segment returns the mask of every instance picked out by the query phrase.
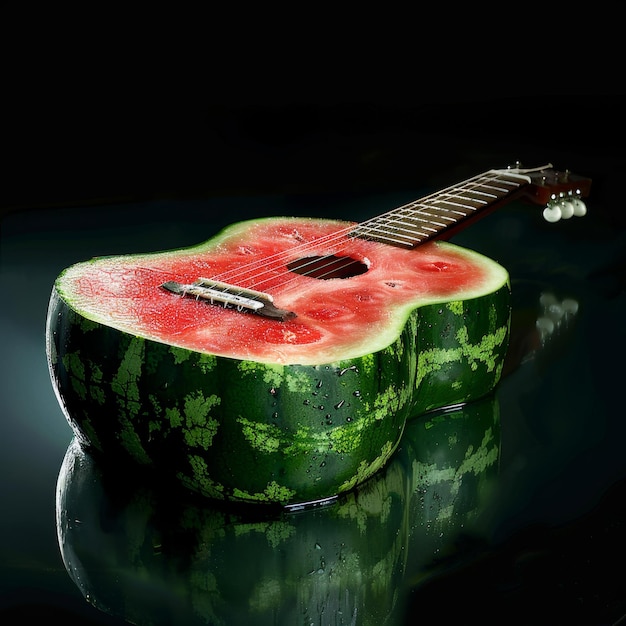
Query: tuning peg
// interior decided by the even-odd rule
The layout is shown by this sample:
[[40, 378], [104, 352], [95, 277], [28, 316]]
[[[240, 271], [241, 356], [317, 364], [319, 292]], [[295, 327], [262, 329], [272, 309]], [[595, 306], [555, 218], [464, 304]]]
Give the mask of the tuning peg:
[[576, 197], [570, 201], [573, 206], [574, 215], [578, 217], [586, 215], [587, 209], [585, 203], [581, 199]]
[[574, 214], [574, 207], [573, 203], [569, 200], [565, 199], [560, 201], [559, 206], [561, 210], [561, 215], [562, 219], [570, 219]]
[[579, 307], [578, 301], [572, 298], [565, 298], [561, 303], [565, 315], [573, 315], [577, 314]]
[[562, 216], [562, 211], [560, 205], [556, 202], [552, 201], [548, 203], [543, 211], [543, 216], [546, 221], [552, 223], [558, 222]]
[[553, 195], [543, 212], [543, 216], [545, 220], [551, 223], [557, 222], [561, 219], [569, 219], [573, 216], [581, 217], [585, 215], [587, 211], [585, 203], [577, 196], [564, 196], [562, 193], [559, 197]]
[[536, 327], [539, 332], [542, 342], [553, 332], [555, 328], [555, 324], [549, 317], [545, 316], [537, 317], [536, 323]]

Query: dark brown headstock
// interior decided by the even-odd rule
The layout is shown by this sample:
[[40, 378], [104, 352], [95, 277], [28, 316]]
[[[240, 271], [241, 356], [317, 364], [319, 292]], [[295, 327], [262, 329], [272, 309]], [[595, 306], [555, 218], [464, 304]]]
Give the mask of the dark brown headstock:
[[551, 165], [533, 170], [519, 170], [531, 179], [530, 185], [525, 188], [524, 197], [534, 203], [545, 206], [543, 215], [547, 222], [555, 222], [561, 219], [567, 219], [573, 216], [582, 216], [586, 214], [586, 205], [581, 199], [589, 195], [591, 184], [591, 179], [576, 175], [567, 170], [563, 171], [554, 170]]

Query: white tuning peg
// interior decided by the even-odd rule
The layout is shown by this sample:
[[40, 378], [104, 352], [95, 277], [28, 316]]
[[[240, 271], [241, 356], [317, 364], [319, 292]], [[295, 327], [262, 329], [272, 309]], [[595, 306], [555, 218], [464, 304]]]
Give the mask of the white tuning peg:
[[555, 324], [549, 317], [543, 316], [536, 319], [536, 327], [540, 334], [541, 339], [543, 340], [555, 330]]
[[547, 222], [554, 223], [560, 220], [562, 216], [562, 212], [560, 206], [556, 203], [550, 202], [543, 211], [543, 217]]
[[551, 292], [542, 292], [539, 298], [539, 302], [544, 310], [558, 303], [557, 297]]
[[566, 315], [575, 315], [578, 311], [579, 305], [578, 301], [572, 298], [565, 298], [561, 303], [563, 310]]
[[585, 203], [579, 198], [574, 198], [570, 201], [573, 206], [573, 214], [578, 217], [586, 215], [587, 209]]
[[561, 211], [561, 215], [562, 219], [567, 219], [571, 218], [574, 214], [574, 206], [572, 202], [568, 200], [563, 200], [559, 203], [559, 207]]

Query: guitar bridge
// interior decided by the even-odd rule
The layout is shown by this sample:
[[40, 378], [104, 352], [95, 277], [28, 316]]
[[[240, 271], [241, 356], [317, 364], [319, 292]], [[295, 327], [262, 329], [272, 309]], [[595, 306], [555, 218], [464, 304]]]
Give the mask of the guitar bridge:
[[271, 295], [249, 289], [234, 286], [222, 282], [204, 278], [200, 278], [189, 285], [173, 281], [168, 281], [162, 284], [162, 288], [172, 293], [185, 297], [192, 297], [198, 300], [202, 300], [213, 305], [219, 305], [225, 308], [232, 308], [240, 312], [251, 312], [261, 316], [282, 321], [287, 321], [297, 316], [294, 312], [278, 308], [273, 303], [273, 299]]

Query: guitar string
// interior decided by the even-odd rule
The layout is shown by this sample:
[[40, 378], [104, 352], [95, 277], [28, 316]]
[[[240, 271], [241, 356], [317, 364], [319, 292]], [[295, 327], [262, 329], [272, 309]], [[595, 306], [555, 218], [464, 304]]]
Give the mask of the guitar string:
[[[428, 241], [445, 229], [456, 224], [462, 219], [466, 218], [480, 208], [484, 208], [499, 198], [496, 194], [490, 194], [491, 201], [471, 199], [472, 203], [477, 201], [480, 206], [473, 206], [455, 203], [455, 206], [462, 206], [468, 211], [460, 211], [430, 204], [426, 204], [426, 199], [412, 202], [368, 221], [368, 224], [375, 224], [375, 228], [369, 228], [370, 239], [406, 245], [410, 248]], [[422, 232], [418, 229], [419, 236], [415, 238], [415, 233], [406, 234], [410, 229], [401, 234], [393, 230], [394, 225], [398, 225], [399, 230], [407, 227], [407, 223], [401, 219], [386, 220], [385, 215], [394, 214], [402, 216], [408, 216], [412, 221], [416, 219], [430, 225], [419, 227], [431, 232]], [[348, 263], [337, 268], [335, 259], [340, 257], [330, 256], [327, 274], [319, 274], [320, 268], [314, 266], [309, 275], [315, 273], [315, 278], [324, 278], [331, 275], [339, 269], [345, 269], [352, 264], [359, 264], [358, 260], [353, 259]], [[428, 198], [429, 202], [441, 202], [450, 204], [449, 198], [469, 200], [468, 196], [462, 196], [457, 192], [464, 187], [457, 186], [452, 193], [447, 190], [438, 194], [436, 198]], [[468, 188], [464, 190], [475, 194], [478, 188], [487, 189], [489, 185], [481, 183], [470, 189]], [[504, 196], [515, 189], [497, 188]], [[427, 220], [416, 217], [417, 214], [444, 221], [444, 223], [431, 219]], [[285, 286], [298, 279], [294, 277], [281, 285], [285, 293]], [[351, 232], [361, 231], [358, 225]], [[351, 240], [347, 240], [344, 246], [348, 246]], [[369, 239], [367, 236], [363, 237], [359, 233], [358, 237]], [[409, 240], [408, 244], [400, 239]], [[456, 217], [449, 217], [452, 213]], [[419, 210], [413, 210], [419, 206]], [[433, 224], [437, 228], [432, 228]], [[463, 186], [467, 187], [467, 183]]]
[[[498, 199], [498, 195], [480, 191], [480, 189], [491, 189], [490, 182], [511, 182], [502, 180], [505, 174], [515, 175], [515, 171], [507, 172], [491, 170], [401, 206], [361, 223], [355, 223], [314, 240], [305, 242], [297, 246], [225, 271], [211, 277], [206, 277], [207, 281], [223, 282], [233, 286], [232, 295], [244, 295], [247, 288], [262, 291], [262, 285], [270, 282], [273, 288], [280, 288], [283, 293], [289, 290], [288, 285], [298, 280], [297, 274], [307, 276], [315, 275], [315, 279], [323, 279], [337, 269], [336, 259], [347, 258], [335, 255], [353, 242], [347, 236], [351, 233], [357, 233], [359, 238], [368, 240], [385, 239], [389, 232], [388, 226], [395, 227], [400, 231], [407, 225], [402, 216], [423, 221], [428, 224], [436, 223], [431, 219], [422, 220], [423, 216], [445, 219], [440, 213], [461, 213], [462, 219], [482, 207], [465, 206], [469, 209], [467, 213], [435, 206], [434, 203], [444, 201], [450, 198], [476, 202], [480, 201], [462, 194], [489, 195], [491, 199], [484, 202], [484, 207]], [[439, 224], [439, 228], [425, 228], [432, 233], [420, 233], [424, 239], [418, 238], [409, 247], [424, 243], [449, 226], [458, 221], [450, 217], [450, 224]], [[281, 282], [275, 282], [281, 278], [273, 272], [279, 267], [283, 269], [290, 260], [298, 257], [305, 262], [295, 268], [282, 271], [284, 276], [289, 276], [288, 280]], [[306, 261], [308, 251], [329, 248], [333, 243], [337, 244], [325, 256], [317, 256], [311, 261]], [[499, 187], [494, 189], [504, 195], [516, 190]], [[361, 262], [352, 259], [340, 268], [344, 269]], [[253, 282], [245, 288], [236, 282], [245, 280]], [[326, 266], [314, 265], [325, 258], [329, 260]], [[155, 271], [170, 275], [174, 273], [161, 269], [151, 268]], [[309, 265], [313, 267], [308, 271], [294, 273], [293, 269], [303, 270]], [[432, 214], [428, 212], [433, 210], [439, 213]], [[320, 274], [325, 268], [328, 272]], [[249, 274], [255, 271], [259, 273]]]
[[[460, 198], [459, 191], [474, 193], [480, 188], [490, 188], [488, 183], [501, 180], [501, 173], [487, 173], [473, 177], [466, 181], [407, 204], [359, 224], [354, 224], [325, 236], [264, 258], [226, 271], [206, 280], [232, 284], [243, 289], [238, 293], [235, 288], [232, 292], [235, 296], [243, 293], [246, 288], [236, 284], [245, 278], [254, 281], [247, 288], [262, 291], [262, 285], [271, 281], [274, 288], [281, 288], [284, 294], [287, 285], [298, 280], [292, 269], [283, 272], [285, 276], [290, 276], [289, 280], [279, 283], [274, 282], [281, 277], [273, 274], [279, 262], [282, 269], [287, 261], [297, 255], [301, 256], [308, 251], [326, 247], [338, 240], [342, 245], [333, 247], [333, 253], [337, 253], [353, 242], [345, 237], [348, 233], [358, 231], [360, 238], [377, 237], [373, 233], [380, 232], [380, 223], [388, 224], [393, 223], [404, 225], [400, 220], [386, 220], [386, 216], [409, 210], [412, 217], [418, 214], [434, 217], [426, 211], [433, 209], [444, 210], [431, 204], [440, 200], [442, 196]], [[316, 279], [322, 279], [336, 269], [336, 256], [328, 254], [326, 258], [333, 260], [327, 263], [328, 272], [320, 274], [324, 267], [319, 265], [306, 272], [297, 272], [305, 276], [315, 274]], [[299, 270], [314, 264], [325, 257], [315, 257], [312, 261], [296, 266]], [[432, 234], [423, 234], [424, 240], [415, 243], [423, 243], [439, 232], [444, 223], [439, 229], [434, 229]], [[498, 188], [498, 191], [505, 194], [512, 190]], [[248, 275], [254, 270], [260, 271], [256, 274]], [[417, 206], [421, 207], [416, 211], [411, 209]], [[350, 263], [359, 263], [355, 259]], [[343, 269], [350, 267], [348, 263]], [[432, 224], [432, 219], [426, 222]], [[492, 198], [498, 198], [494, 194]], [[471, 214], [471, 210], [465, 216]]]
[[[274, 288], [280, 288], [284, 293], [290, 283], [298, 280], [297, 276], [293, 276], [295, 268], [300, 270], [296, 273], [305, 276], [315, 274], [316, 279], [321, 279], [334, 273], [338, 268], [337, 259], [348, 258], [335, 255], [353, 242], [346, 237], [350, 233], [357, 233], [359, 238], [384, 239], [392, 241], [388, 234], [398, 234], [388, 228], [396, 226], [400, 231], [407, 226], [406, 221], [393, 217], [390, 221], [387, 216], [401, 216], [421, 220], [428, 224], [436, 224], [438, 228], [425, 228], [432, 233], [420, 233], [421, 236], [413, 240], [409, 247], [426, 242], [447, 227], [455, 224], [460, 220], [442, 214], [449, 213], [460, 215], [462, 219], [499, 198], [497, 194], [489, 194], [490, 200], [480, 200], [463, 195], [469, 193], [489, 195], [477, 190], [491, 188], [489, 183], [502, 182], [502, 173], [490, 174], [486, 173], [389, 211], [359, 224], [353, 224], [330, 234], [263, 258], [224, 272], [208, 279], [225, 283], [235, 283], [244, 279], [253, 281], [248, 288], [261, 291], [264, 284], [270, 282]], [[434, 202], [445, 202], [449, 199], [469, 201], [483, 205], [478, 208], [463, 204], [467, 211], [434, 206]], [[280, 277], [272, 273], [280, 263], [281, 270], [289, 260], [299, 256], [303, 259], [303, 263], [291, 269], [284, 271], [284, 275], [290, 277], [287, 281], [275, 283]], [[319, 262], [324, 256], [316, 256], [309, 262], [304, 255], [308, 252], [329, 247], [335, 242], [339, 243], [326, 253], [327, 264], [319, 266]], [[447, 220], [448, 223], [435, 222], [431, 219], [422, 220], [418, 215]], [[515, 190], [499, 187], [493, 190], [505, 195]], [[353, 258], [349, 263], [340, 265], [340, 269], [346, 269], [352, 264], [361, 263]], [[308, 266], [311, 270], [300, 272]], [[411, 236], [402, 237], [411, 241]], [[259, 273], [250, 275], [256, 269]], [[327, 268], [327, 273], [319, 273]], [[242, 285], [233, 284], [234, 288]], [[434, 209], [436, 213], [428, 213]]]

